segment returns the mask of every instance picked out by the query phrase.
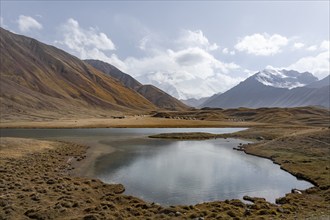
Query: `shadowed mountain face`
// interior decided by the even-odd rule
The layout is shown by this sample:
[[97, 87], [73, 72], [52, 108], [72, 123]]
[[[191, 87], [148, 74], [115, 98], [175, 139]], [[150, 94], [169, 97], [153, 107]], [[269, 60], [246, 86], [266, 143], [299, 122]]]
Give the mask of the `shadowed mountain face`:
[[34, 39], [19, 35], [14, 34], [1, 28], [0, 31], [1, 64], [0, 69], [1, 79], [0, 83], [1, 111], [1, 117], [14, 113], [24, 115], [35, 115], [43, 111], [61, 114], [93, 114], [93, 112], [123, 111], [127, 112], [136, 110], [143, 111], [153, 110], [157, 108], [142, 96], [134, 91], [122, 85], [121, 83], [99, 71], [75, 57], [59, 49], [42, 43]]
[[270, 107], [284, 107], [315, 106], [329, 107], [329, 98], [330, 94], [329, 89], [329, 80], [325, 79], [320, 81], [310, 73], [300, 73], [295, 71], [279, 70], [265, 70], [255, 74], [226, 92], [206, 101], [201, 105], [204, 107], [213, 107], [228, 108], [247, 107], [251, 108]]
[[96, 60], [83, 60], [87, 63], [91, 65], [95, 68], [116, 79], [122, 83], [123, 85], [136, 91], [146, 98], [148, 100], [158, 107], [169, 110], [187, 110], [189, 107], [184, 104], [180, 101], [163, 91], [156, 87], [151, 85], [143, 85], [139, 82], [129, 75], [121, 71], [115, 67], [108, 63], [102, 61]]

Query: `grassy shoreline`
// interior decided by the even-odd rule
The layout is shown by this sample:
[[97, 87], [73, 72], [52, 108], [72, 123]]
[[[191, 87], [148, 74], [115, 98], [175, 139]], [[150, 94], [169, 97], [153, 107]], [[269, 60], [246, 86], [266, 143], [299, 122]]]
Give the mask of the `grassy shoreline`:
[[[86, 160], [87, 147], [62, 142], [54, 144], [54, 148], [29, 153], [15, 159], [1, 157], [1, 167], [6, 168], [0, 172], [2, 188], [0, 200], [0, 216], [6, 219], [28, 218], [33, 217], [61, 219], [100, 219], [104, 218], [125, 219], [191, 219], [201, 217], [207, 219], [286, 219], [306, 218], [313, 219], [327, 219], [330, 215], [329, 206], [330, 194], [328, 174], [329, 170], [316, 171], [330, 161], [329, 156], [321, 157], [321, 165], [318, 159], [320, 155], [326, 155], [329, 149], [327, 135], [330, 129], [324, 128], [289, 128], [274, 127], [270, 128], [253, 128], [235, 133], [218, 135], [217, 139], [230, 137], [248, 139], [255, 139], [261, 135], [264, 140], [243, 147], [246, 153], [270, 159], [279, 164], [289, 172], [295, 174], [299, 173], [305, 175], [319, 186], [300, 192], [303, 194], [289, 193], [284, 197], [278, 199], [278, 204], [272, 204], [260, 198], [245, 198], [253, 203], [247, 205], [239, 200], [230, 200], [204, 203], [191, 206], [180, 206], [162, 207], [156, 204], [146, 202], [134, 197], [120, 194], [125, 188], [121, 185], [116, 186], [102, 183], [101, 181], [89, 178], [76, 177], [69, 174], [74, 172], [72, 163], [79, 165], [79, 161]], [[298, 143], [303, 147], [312, 147], [315, 159], [311, 157], [306, 149], [302, 152], [297, 148], [289, 148], [299, 156], [293, 157], [291, 153], [289, 158], [283, 157], [280, 151]], [[34, 171], [35, 178], [39, 179], [39, 185], [31, 185], [33, 177], [24, 174], [25, 171], [29, 174]], [[301, 142], [301, 137], [315, 137], [316, 142]], [[31, 165], [35, 162], [40, 161], [30, 171], [27, 164]], [[56, 182], [52, 184], [46, 183], [50, 178]], [[40, 188], [44, 188], [47, 192], [43, 192]], [[314, 154], [316, 148], [319, 154]], [[22, 186], [16, 186], [17, 181]], [[321, 147], [319, 140], [324, 143]], [[6, 148], [0, 147], [1, 152]], [[13, 169], [12, 175], [8, 172]], [[16, 146], [14, 141], [11, 146]], [[89, 192], [87, 197], [84, 192]]]
[[[248, 154], [255, 156], [272, 160], [273, 163], [280, 165], [283, 170], [290, 173], [298, 178], [306, 180], [312, 183], [317, 186], [321, 185], [315, 180], [303, 174], [295, 172], [283, 166], [283, 160], [285, 163], [289, 163], [289, 161], [280, 157], [276, 156], [273, 151], [270, 150], [270, 147], [265, 150], [260, 152], [260, 149], [264, 148], [270, 145], [275, 145], [279, 142], [285, 142], [287, 138], [293, 138], [297, 139], [302, 138], [306, 135], [321, 132], [325, 139], [330, 133], [330, 128], [310, 128], [306, 129], [300, 128], [284, 130], [276, 135], [269, 133], [264, 136], [260, 136], [261, 131], [258, 131], [262, 128], [256, 129], [256, 128], [250, 129], [228, 134], [214, 134], [202, 132], [171, 133], [163, 133], [154, 135], [150, 135], [149, 138], [169, 139], [182, 140], [202, 140], [222, 138], [238, 138], [252, 141], [255, 143], [246, 145], [238, 146], [237, 150], [241, 150]], [[325, 149], [325, 155], [329, 155], [330, 151], [330, 138], [328, 138], [327, 141], [322, 143], [329, 149]], [[285, 150], [282, 149], [284, 154], [286, 154]], [[326, 160], [330, 162], [330, 157]], [[308, 162], [307, 158], [304, 163]], [[275, 151], [278, 150], [275, 146]], [[316, 140], [317, 143], [321, 141]], [[286, 150], [290, 149], [288, 146]], [[292, 143], [293, 145], [298, 143]], [[310, 149], [313, 149], [312, 145]], [[302, 155], [306, 157], [308, 155]], [[330, 181], [328, 184], [330, 185]]]
[[[254, 141], [253, 144], [238, 146], [237, 150], [242, 150], [247, 154], [272, 160], [276, 164], [280, 165], [281, 169], [292, 174], [298, 178], [311, 182], [315, 187], [308, 189], [300, 197], [290, 192], [286, 197], [278, 198], [277, 203], [282, 205], [295, 206], [302, 203], [304, 207], [312, 207], [314, 206], [325, 209], [330, 209], [330, 170], [329, 166], [330, 162], [330, 128], [305, 128], [285, 129], [278, 127], [265, 132], [263, 128], [254, 128], [229, 134], [192, 133], [172, 133], [152, 135], [151, 138], [160, 138], [182, 140], [196, 140], [220, 138], [241, 138]], [[317, 194], [318, 198], [309, 200], [311, 192]], [[330, 218], [330, 212], [323, 212], [328, 214], [324, 215]], [[277, 129], [283, 130], [279, 133]], [[275, 130], [277, 134], [272, 134]], [[259, 135], [264, 133], [264, 136]], [[318, 210], [316, 208], [311, 210]]]

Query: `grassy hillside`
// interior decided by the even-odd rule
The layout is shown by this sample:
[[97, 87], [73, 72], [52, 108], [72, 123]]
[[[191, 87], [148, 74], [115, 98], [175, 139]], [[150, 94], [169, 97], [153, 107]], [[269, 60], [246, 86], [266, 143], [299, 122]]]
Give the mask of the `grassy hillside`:
[[138, 93], [124, 86], [119, 82], [69, 54], [52, 46], [41, 43], [34, 39], [14, 34], [7, 31], [1, 28], [0, 34], [1, 36], [0, 40], [1, 58], [0, 75], [1, 117], [7, 117], [14, 114], [27, 115], [36, 114], [47, 115], [47, 112], [61, 115], [70, 113], [86, 115], [98, 112], [121, 111], [119, 112], [140, 111], [147, 111], [157, 109], [154, 105]]

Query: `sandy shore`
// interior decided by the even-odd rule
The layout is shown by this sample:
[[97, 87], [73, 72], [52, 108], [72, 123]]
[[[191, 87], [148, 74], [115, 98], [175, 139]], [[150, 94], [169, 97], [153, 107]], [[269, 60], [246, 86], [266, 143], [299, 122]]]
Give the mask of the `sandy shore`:
[[[267, 128], [262, 129], [255, 128], [224, 136], [229, 136], [252, 139], [262, 135], [266, 140], [250, 145], [245, 149], [248, 153], [272, 159], [289, 171], [298, 175], [303, 175], [316, 183], [318, 186], [299, 193], [290, 193], [285, 197], [278, 199], [278, 204], [270, 204], [263, 199], [251, 198], [245, 198], [253, 204], [245, 204], [238, 200], [230, 200], [199, 204], [192, 206], [180, 206], [162, 207], [157, 204], [145, 202], [137, 198], [121, 194], [124, 190], [124, 186], [106, 184], [96, 179], [72, 176], [73, 173], [77, 174], [80, 170], [74, 171], [74, 167], [84, 169], [101, 152], [96, 149], [76, 144], [16, 138], [0, 138], [0, 149], [0, 219], [193, 219], [197, 218], [212, 219], [326, 219], [330, 216], [329, 205], [330, 198], [329, 167], [329, 142], [327, 138], [329, 130], [320, 128], [309, 130], [299, 128], [295, 129]], [[287, 153], [288, 151], [295, 152], [295, 156]], [[280, 149], [285, 150], [286, 154], [282, 154]], [[299, 148], [291, 147], [287, 146], [299, 146]], [[288, 158], [282, 158], [288, 154]]]

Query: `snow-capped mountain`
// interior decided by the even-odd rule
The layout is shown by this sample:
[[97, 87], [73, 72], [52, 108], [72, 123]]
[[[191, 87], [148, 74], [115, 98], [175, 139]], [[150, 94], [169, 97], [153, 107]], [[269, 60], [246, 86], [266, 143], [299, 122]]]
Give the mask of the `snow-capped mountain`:
[[277, 88], [285, 88], [290, 89], [298, 87], [302, 87], [313, 82], [318, 80], [315, 76], [308, 72], [300, 73], [296, 71], [292, 70], [288, 70], [282, 69], [284, 70], [274, 69], [266, 69], [262, 71], [261, 71], [254, 75], [255, 79], [261, 83], [267, 86], [269, 86]]
[[226, 92], [206, 101], [201, 105], [204, 107], [217, 107], [226, 108], [249, 107], [253, 108], [266, 107], [291, 107], [312, 105], [316, 105], [328, 107], [329, 105], [329, 83], [327, 84], [328, 79], [323, 79], [321, 85], [326, 85], [317, 88], [308, 86], [311, 85], [320, 84], [317, 78], [310, 73], [307, 72], [301, 73], [291, 70], [282, 70], [266, 69], [255, 74]]

